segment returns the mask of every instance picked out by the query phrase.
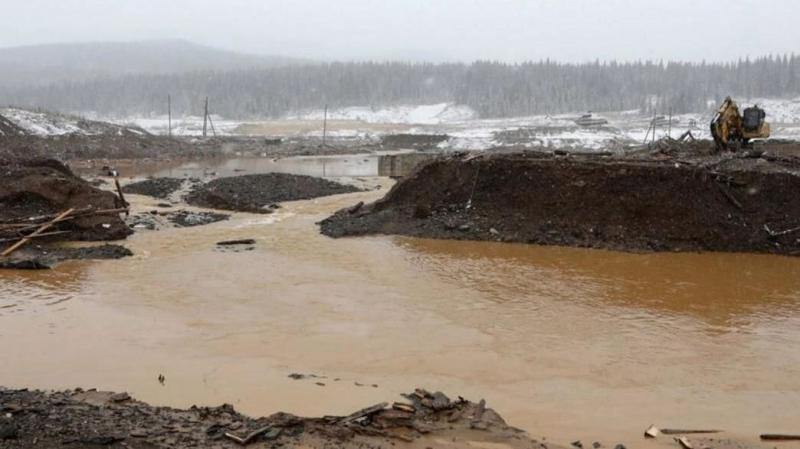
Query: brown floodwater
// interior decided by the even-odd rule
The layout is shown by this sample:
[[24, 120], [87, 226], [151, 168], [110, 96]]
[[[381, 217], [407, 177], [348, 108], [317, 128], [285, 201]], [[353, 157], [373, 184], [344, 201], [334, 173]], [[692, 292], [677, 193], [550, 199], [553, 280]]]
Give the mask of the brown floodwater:
[[[381, 196], [384, 190], [286, 204], [276, 215], [235, 214], [230, 221], [196, 228], [137, 233], [125, 243], [137, 256], [119, 261], [69, 262], [47, 272], [0, 272], [0, 386], [45, 388], [94, 387], [128, 392], [150, 403], [180, 406], [229, 402], [248, 414], [262, 415], [281, 410], [306, 415], [340, 414], [393, 397], [417, 386], [485, 400], [512, 424], [563, 443], [577, 439], [641, 445], [641, 431], [651, 424], [666, 427], [725, 429], [742, 436], [797, 430], [800, 395], [800, 259], [765, 255], [729, 254], [632, 254], [569, 248], [380, 237], [335, 240], [319, 235], [315, 222], [341, 207]], [[216, 240], [254, 237], [258, 242], [253, 251], [233, 252], [215, 249]], [[324, 379], [290, 380], [288, 373], [314, 373]], [[157, 201], [134, 196], [136, 207], [147, 210]]]

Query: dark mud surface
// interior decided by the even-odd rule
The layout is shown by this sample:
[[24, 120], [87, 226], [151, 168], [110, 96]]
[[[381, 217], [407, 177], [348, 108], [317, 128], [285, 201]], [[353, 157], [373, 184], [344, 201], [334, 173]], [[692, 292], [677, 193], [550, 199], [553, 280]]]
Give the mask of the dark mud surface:
[[322, 233], [334, 237], [374, 234], [395, 234], [448, 239], [486, 240], [600, 248], [633, 251], [722, 251], [755, 252], [800, 255], [800, 160], [766, 155], [758, 159], [744, 154], [715, 154], [708, 142], [689, 145], [676, 144], [618, 156], [599, 156], [544, 153], [477, 154], [442, 157], [422, 166], [392, 189], [383, 199], [355, 210], [346, 209], [321, 222]]
[[348, 416], [328, 416], [321, 418], [304, 418], [285, 413], [276, 413], [268, 417], [253, 418], [240, 414], [230, 405], [215, 407], [192, 407], [186, 410], [150, 406], [131, 398], [128, 394], [77, 390], [49, 393], [37, 391], [0, 389], [0, 448], [60, 447], [69, 448], [231, 448], [240, 447], [375, 448], [408, 447], [424, 448], [459, 447], [458, 440], [467, 446], [498, 443], [511, 448], [559, 448], [531, 439], [525, 432], [508, 426], [499, 415], [482, 401], [475, 403], [459, 398], [451, 399], [443, 394], [417, 390], [395, 404], [384, 403], [362, 409]]
[[205, 184], [195, 186], [185, 198], [186, 202], [196, 206], [235, 211], [259, 213], [270, 213], [275, 208], [275, 204], [280, 202], [310, 199], [336, 194], [358, 192], [358, 188], [315, 177], [280, 173], [268, 173], [221, 178], [213, 180]]
[[61, 247], [32, 245], [18, 251], [6, 258], [0, 258], [0, 268], [7, 269], [50, 269], [60, 262], [68, 260], [106, 260], [119, 259], [134, 255], [131, 251], [123, 246], [111, 244], [104, 245], [72, 248]]
[[[121, 200], [112, 193], [98, 189], [75, 175], [65, 166], [57, 161], [49, 159], [40, 160], [0, 160], [0, 221], [5, 229], [12, 223], [24, 223], [31, 217], [54, 214], [64, 211], [70, 208], [79, 209], [108, 210], [122, 207]], [[53, 239], [85, 240], [113, 240], [122, 239], [131, 233], [118, 214], [80, 216], [60, 223], [53, 227], [50, 231], [66, 231]]]
[[177, 178], [170, 178], [153, 178], [140, 181], [125, 185], [122, 189], [124, 193], [138, 194], [152, 197], [160, 199], [165, 199], [178, 190], [183, 186], [184, 180]]

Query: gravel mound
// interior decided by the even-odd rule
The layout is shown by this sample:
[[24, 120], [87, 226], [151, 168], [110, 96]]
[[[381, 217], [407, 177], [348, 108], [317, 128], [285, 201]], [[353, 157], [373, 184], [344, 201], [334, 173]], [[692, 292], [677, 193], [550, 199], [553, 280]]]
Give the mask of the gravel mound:
[[278, 202], [310, 199], [319, 197], [360, 191], [358, 188], [315, 177], [278, 173], [270, 173], [239, 176], [215, 179], [205, 184], [195, 186], [185, 199], [188, 203], [196, 206], [235, 211], [261, 213], [270, 213], [276, 207], [272, 206]]
[[154, 178], [132, 183], [123, 187], [123, 192], [127, 193], [143, 195], [161, 199], [165, 199], [178, 190], [183, 186], [184, 180], [176, 178]]

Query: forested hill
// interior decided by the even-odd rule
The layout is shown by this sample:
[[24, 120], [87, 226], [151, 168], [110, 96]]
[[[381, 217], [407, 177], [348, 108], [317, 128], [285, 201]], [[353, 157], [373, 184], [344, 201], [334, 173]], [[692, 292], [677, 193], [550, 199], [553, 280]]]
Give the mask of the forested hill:
[[91, 111], [106, 115], [122, 116], [166, 113], [166, 95], [171, 94], [174, 114], [200, 114], [205, 95], [210, 97], [213, 112], [229, 118], [279, 117], [287, 113], [321, 107], [374, 106], [452, 102], [470, 106], [483, 117], [498, 117], [569, 112], [640, 109], [666, 112], [670, 108], [676, 113], [706, 111], [709, 101], [718, 101], [728, 95], [743, 97], [788, 97], [800, 94], [800, 55], [747, 59], [734, 63], [657, 63], [651, 62], [566, 64], [549, 61], [519, 64], [480, 62], [469, 64], [351, 63], [306, 64], [232, 71], [197, 71], [178, 74], [130, 75], [22, 89], [0, 88], [4, 102], [21, 106], [40, 107], [72, 112]]

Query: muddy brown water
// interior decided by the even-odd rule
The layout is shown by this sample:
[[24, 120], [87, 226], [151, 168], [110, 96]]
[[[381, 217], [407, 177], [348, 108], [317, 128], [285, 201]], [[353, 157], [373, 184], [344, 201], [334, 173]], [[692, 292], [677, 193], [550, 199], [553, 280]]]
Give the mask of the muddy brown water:
[[[150, 403], [181, 406], [230, 402], [243, 412], [260, 416], [281, 410], [306, 415], [343, 414], [419, 386], [485, 400], [512, 424], [559, 442], [582, 440], [641, 445], [641, 431], [651, 424], [667, 427], [727, 429], [735, 435], [796, 431], [800, 393], [800, 258], [738, 254], [630, 254], [566, 248], [377, 237], [335, 240], [319, 235], [315, 223], [340, 207], [381, 197], [385, 189], [287, 204], [270, 217], [235, 213], [230, 221], [202, 227], [137, 233], [125, 243], [137, 256], [119, 261], [68, 262], [49, 272], [0, 272], [0, 386], [45, 388], [92, 387], [127, 392]], [[215, 241], [255, 237], [255, 251], [218, 251]], [[326, 378], [296, 381], [286, 377], [291, 373], [313, 373]], [[151, 209], [157, 200], [133, 196], [136, 208]]]

